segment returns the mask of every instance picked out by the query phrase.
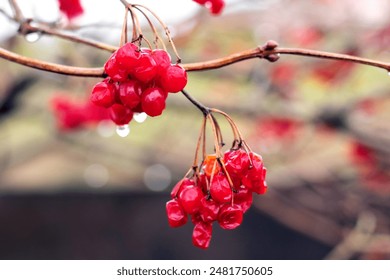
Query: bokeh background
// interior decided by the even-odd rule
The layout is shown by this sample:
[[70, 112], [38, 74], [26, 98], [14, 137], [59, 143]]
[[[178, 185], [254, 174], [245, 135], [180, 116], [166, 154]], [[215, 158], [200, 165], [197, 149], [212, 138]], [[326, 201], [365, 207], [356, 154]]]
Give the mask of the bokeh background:
[[[253, 206], [245, 216], [242, 226], [233, 231], [223, 231], [215, 225], [211, 246], [206, 252], [193, 247], [191, 241], [192, 228], [190, 224], [178, 229], [169, 228], [165, 215], [165, 205], [172, 187], [184, 176], [191, 164], [202, 119], [202, 114], [179, 93], [170, 95], [166, 111], [159, 118], [149, 118], [141, 123], [131, 121], [129, 135], [124, 138], [117, 135], [115, 126], [108, 122], [90, 123], [74, 129], [63, 129], [58, 111], [53, 104], [61, 100], [82, 104], [86, 102], [91, 89], [99, 79], [71, 77], [41, 72], [1, 59], [0, 67], [0, 258], [5, 259], [388, 259], [390, 255], [390, 112], [390, 90], [388, 73], [383, 70], [361, 65], [303, 57], [283, 56], [275, 64], [259, 59], [239, 63], [217, 70], [189, 74], [188, 91], [201, 102], [229, 113], [237, 123], [251, 148], [262, 155], [268, 170], [269, 190], [265, 196], [255, 196]], [[341, 0], [290, 1], [286, 0], [254, 0], [226, 1], [226, 9], [221, 16], [215, 17], [191, 1], [171, 0], [169, 6], [151, 1], [140, 1], [156, 11], [169, 25], [183, 62], [188, 63], [216, 58], [261, 45], [269, 39], [277, 40], [281, 46], [307, 48], [351, 54], [383, 61], [390, 61], [390, 3], [386, 0], [359, 1]], [[0, 0], [0, 29], [1, 47], [31, 57], [64, 64], [98, 68], [109, 57], [109, 53], [56, 38], [37, 34], [22, 36], [17, 34], [18, 25], [6, 17], [12, 13], [7, 0]], [[41, 22], [58, 24], [69, 33], [115, 45], [119, 42], [123, 10], [119, 1], [102, 1], [82, 0], [85, 14], [69, 23], [59, 12], [56, 1], [19, 1], [24, 13]], [[232, 139], [228, 125], [221, 119], [220, 124], [227, 143]]]

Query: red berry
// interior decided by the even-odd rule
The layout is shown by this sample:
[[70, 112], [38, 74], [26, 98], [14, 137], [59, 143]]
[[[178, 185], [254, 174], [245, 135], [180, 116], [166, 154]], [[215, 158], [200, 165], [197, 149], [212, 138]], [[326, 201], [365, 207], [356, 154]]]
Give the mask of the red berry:
[[220, 226], [224, 229], [234, 229], [241, 225], [243, 218], [243, 211], [239, 205], [233, 205], [227, 204], [222, 207], [221, 207], [218, 218], [218, 222]]
[[203, 221], [201, 217], [199, 212], [197, 212], [191, 215], [191, 220], [194, 225], [200, 222], [204, 222]]
[[154, 88], [149, 88], [145, 90], [142, 94], [141, 99], [142, 108], [145, 113], [150, 116], [153, 117], [161, 115], [165, 107], [166, 94], [165, 93], [162, 89], [157, 87], [152, 87]]
[[250, 152], [250, 156], [252, 164], [249, 168], [247, 173], [246, 174], [242, 179], [242, 184], [249, 189], [259, 194], [263, 194], [266, 192], [267, 186], [265, 180], [266, 170], [263, 166], [263, 162], [261, 156]]
[[166, 203], [166, 211], [168, 219], [169, 225], [172, 227], [179, 227], [183, 225], [187, 222], [187, 215], [176, 199], [172, 199]]
[[119, 97], [121, 101], [123, 104], [131, 109], [135, 108], [141, 102], [141, 98], [142, 90], [141, 86], [137, 81], [133, 80], [128, 80], [127, 82], [121, 83], [120, 82], [119, 89]]
[[134, 77], [140, 81], [144, 83], [147, 83], [154, 79], [157, 73], [157, 70], [156, 63], [153, 58], [151, 54], [147, 52], [141, 52], [141, 54], [138, 60], [137, 64], [131, 72]]
[[174, 187], [171, 192], [171, 198], [176, 198], [179, 194], [182, 189], [189, 186], [193, 186], [195, 185], [194, 181], [188, 178], [183, 178], [185, 179], [180, 180]]
[[208, 198], [204, 196], [201, 200], [201, 206], [199, 211], [200, 215], [200, 216], [204, 222], [212, 222], [216, 220], [217, 220], [219, 209], [219, 204], [218, 204], [214, 201], [211, 199], [206, 199]]
[[103, 81], [98, 83], [97, 83], [92, 90], [91, 94], [90, 99], [92, 103], [98, 106], [107, 108], [113, 105], [115, 101], [115, 95], [116, 89], [114, 84], [110, 83], [106, 80]]
[[224, 7], [224, 3], [225, 4], [223, 0], [215, 0], [211, 2], [213, 3], [212, 4], [209, 9], [212, 14], [217, 15], [221, 13]]
[[110, 77], [112, 79], [117, 82], [122, 82], [127, 80], [128, 76], [128, 74], [125, 68], [120, 64], [118, 59], [117, 58], [117, 52], [114, 52], [111, 56], [107, 61], [104, 66], [105, 73], [107, 73]]
[[194, 247], [195, 246], [203, 249], [207, 249], [209, 246], [211, 240], [212, 234], [212, 223], [198, 222], [195, 226], [193, 232], [192, 239]]
[[138, 60], [140, 57], [140, 52], [138, 46], [132, 43], [127, 43], [117, 50], [117, 56], [116, 54], [117, 63], [128, 73], [132, 73], [134, 68], [135, 67], [139, 64]]
[[230, 150], [226, 152], [224, 156], [224, 160], [226, 168], [230, 175], [238, 175], [242, 176], [244, 172], [246, 172], [249, 166], [249, 157], [247, 153], [243, 150], [241, 149], [237, 149], [239, 150]]
[[252, 203], [253, 199], [252, 191], [247, 188], [239, 188], [237, 191], [237, 193], [234, 193], [234, 203], [237, 205], [239, 205], [244, 213], [249, 209]]
[[178, 196], [179, 201], [186, 213], [191, 214], [197, 213], [199, 209], [201, 204], [200, 203], [201, 199], [203, 196], [203, 194], [200, 188], [196, 186], [192, 185], [186, 185], [188, 186], [183, 186]]
[[169, 54], [164, 50], [160, 49], [156, 49], [152, 51], [152, 56], [156, 64], [157, 73], [160, 74], [160, 73], [164, 73], [169, 66], [170, 68], [171, 62], [171, 58]]
[[180, 91], [183, 90], [187, 83], [187, 74], [184, 68], [177, 64], [169, 66], [161, 75], [160, 80], [160, 82], [162, 87], [168, 92], [175, 93]]
[[131, 120], [133, 116], [133, 114], [132, 110], [120, 104], [115, 104], [110, 107], [110, 116], [114, 123], [118, 125], [123, 125], [128, 124]]
[[220, 174], [215, 175], [212, 182], [210, 184], [210, 194], [214, 201], [215, 201], [222, 204], [231, 201], [232, 195], [232, 191], [230, 187], [229, 183], [226, 177], [223, 173], [218, 173]]

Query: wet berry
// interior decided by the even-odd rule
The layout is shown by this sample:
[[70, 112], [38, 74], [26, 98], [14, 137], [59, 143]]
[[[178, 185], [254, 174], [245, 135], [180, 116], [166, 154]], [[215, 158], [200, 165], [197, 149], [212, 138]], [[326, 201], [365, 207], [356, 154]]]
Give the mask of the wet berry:
[[166, 96], [165, 92], [160, 88], [156, 87], [152, 88], [149, 88], [145, 90], [142, 94], [141, 99], [142, 108], [145, 113], [150, 116], [153, 117], [161, 115], [166, 106], [165, 102]]
[[133, 114], [132, 110], [120, 104], [115, 104], [110, 107], [110, 116], [114, 123], [118, 125], [123, 125], [128, 124], [131, 120], [133, 116]]

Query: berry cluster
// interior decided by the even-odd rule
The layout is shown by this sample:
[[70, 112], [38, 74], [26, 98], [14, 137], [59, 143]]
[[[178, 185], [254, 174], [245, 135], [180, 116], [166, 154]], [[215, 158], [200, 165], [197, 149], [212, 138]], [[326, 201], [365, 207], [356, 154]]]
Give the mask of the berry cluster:
[[166, 203], [166, 209], [169, 225], [172, 227], [178, 227], [187, 223], [189, 214], [194, 225], [192, 238], [193, 244], [198, 247], [204, 249], [208, 248], [212, 235], [212, 223], [216, 221], [224, 229], [235, 229], [242, 223], [243, 215], [252, 205], [252, 193], [263, 194], [267, 191], [267, 186], [265, 180], [266, 173], [261, 156], [240, 148], [230, 150], [225, 153], [223, 159], [215, 157], [217, 155], [208, 155], [201, 164], [200, 172], [196, 172], [191, 178], [185, 178], [176, 184], [171, 193], [171, 200]]
[[186, 86], [187, 80], [187, 75], [185, 70], [179, 64], [171, 64], [171, 59], [169, 55], [166, 51], [159, 49], [150, 49], [140, 48], [136, 45], [132, 43], [127, 43], [113, 53], [104, 66], [105, 72], [109, 77], [95, 85], [92, 91], [91, 100], [96, 105], [110, 109], [110, 115], [112, 120], [118, 125], [126, 125], [131, 121], [134, 113], [139, 113], [143, 112], [152, 117], [161, 115], [166, 105], [166, 99], [169, 92], [176, 93], [180, 91]]
[[192, 0], [195, 2], [208, 8], [211, 14], [218, 15], [221, 13], [225, 5], [224, 0]]

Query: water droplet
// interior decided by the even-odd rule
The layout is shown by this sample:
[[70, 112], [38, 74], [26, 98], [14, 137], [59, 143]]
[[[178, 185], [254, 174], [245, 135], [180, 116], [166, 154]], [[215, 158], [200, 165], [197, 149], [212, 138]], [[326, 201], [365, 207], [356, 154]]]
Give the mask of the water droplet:
[[26, 40], [31, 43], [37, 42], [41, 37], [41, 33], [37, 32], [33, 32], [33, 33], [26, 34], [25, 37]]
[[97, 133], [101, 136], [107, 138], [113, 136], [115, 132], [115, 126], [111, 120], [103, 120], [99, 122], [97, 126]]
[[135, 113], [133, 117], [135, 121], [139, 123], [143, 123], [147, 118], [147, 114], [143, 112], [141, 113]]
[[389, 77], [390, 75], [390, 70], [388, 73]]
[[119, 125], [121, 126], [117, 126], [116, 131], [117, 134], [121, 137], [125, 137], [129, 135], [130, 131], [130, 129], [128, 125]]

